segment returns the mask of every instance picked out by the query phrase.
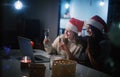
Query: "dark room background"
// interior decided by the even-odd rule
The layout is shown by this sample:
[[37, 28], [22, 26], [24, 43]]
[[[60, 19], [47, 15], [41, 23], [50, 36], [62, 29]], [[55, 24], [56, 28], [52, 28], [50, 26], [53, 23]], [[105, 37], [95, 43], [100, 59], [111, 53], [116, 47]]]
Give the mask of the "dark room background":
[[15, 0], [3, 0], [1, 4], [2, 14], [2, 20], [0, 28], [1, 33], [0, 36], [1, 36], [0, 41], [0, 45], [1, 47], [7, 45], [5, 46], [10, 46], [12, 48], [18, 48], [17, 40], [17, 36], [24, 36], [29, 38], [34, 41], [36, 45], [34, 46], [37, 48], [41, 48], [42, 41], [44, 37], [44, 30], [45, 28], [49, 28], [50, 30], [50, 36], [51, 40], [55, 38], [56, 37], [58, 32], [59, 10], [59, 0], [21, 0], [25, 6], [24, 7], [24, 8], [20, 10], [16, 10], [13, 6], [13, 2], [14, 4]]

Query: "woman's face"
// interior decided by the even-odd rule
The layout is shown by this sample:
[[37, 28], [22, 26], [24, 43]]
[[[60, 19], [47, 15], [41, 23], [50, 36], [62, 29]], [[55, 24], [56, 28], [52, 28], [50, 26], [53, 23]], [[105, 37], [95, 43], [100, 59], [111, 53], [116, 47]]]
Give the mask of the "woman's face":
[[86, 30], [88, 34], [88, 36], [92, 36], [93, 33], [90, 27], [90, 25], [87, 25]]
[[74, 37], [74, 32], [68, 28], [66, 28], [64, 33], [65, 37], [66, 38], [72, 40]]

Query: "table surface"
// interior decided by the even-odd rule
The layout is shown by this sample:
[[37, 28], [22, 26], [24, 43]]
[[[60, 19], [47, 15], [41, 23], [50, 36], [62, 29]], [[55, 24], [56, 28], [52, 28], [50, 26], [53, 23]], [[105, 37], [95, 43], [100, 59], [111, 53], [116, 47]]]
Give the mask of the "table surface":
[[[12, 52], [14, 56], [13, 56], [8, 59], [3, 59], [1, 60], [2, 66], [2, 77], [26, 77], [24, 76], [29, 77], [27, 76], [28, 74], [29, 73], [25, 73], [25, 70], [23, 74], [23, 70], [22, 72], [20, 66], [20, 61], [15, 58], [15, 57], [20, 54], [16, 54], [20, 52], [17, 50], [12, 50]], [[76, 77], [113, 77], [107, 74], [96, 70], [80, 64], [77, 64], [76, 67]], [[46, 63], [42, 63], [46, 66], [45, 75], [45, 77], [51, 77], [51, 73], [52, 69], [51, 71], [49, 65], [50, 65], [49, 62], [44, 62]], [[36, 50], [39, 51], [40, 53], [43, 51], [40, 50]]]

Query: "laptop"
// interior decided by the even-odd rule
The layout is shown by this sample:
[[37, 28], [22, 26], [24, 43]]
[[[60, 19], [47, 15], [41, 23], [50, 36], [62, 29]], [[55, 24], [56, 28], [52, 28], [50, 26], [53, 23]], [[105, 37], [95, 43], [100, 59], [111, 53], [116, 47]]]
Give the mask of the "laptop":
[[18, 37], [18, 41], [21, 53], [22, 53], [22, 56], [29, 56], [33, 63], [34, 62], [49, 62], [50, 60], [50, 58], [48, 57], [45, 56], [49, 56], [47, 53], [41, 50], [39, 53], [39, 51], [37, 52], [38, 51], [33, 51], [32, 44], [31, 45], [31, 40], [25, 37], [19, 36]]

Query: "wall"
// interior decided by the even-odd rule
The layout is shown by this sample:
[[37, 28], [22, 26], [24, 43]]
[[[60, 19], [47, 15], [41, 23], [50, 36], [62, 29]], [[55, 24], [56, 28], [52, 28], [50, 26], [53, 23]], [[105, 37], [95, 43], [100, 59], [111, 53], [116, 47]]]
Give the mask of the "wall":
[[[70, 16], [73, 17], [83, 20], [85, 20], [85, 21], [92, 17], [92, 16], [97, 15], [101, 16], [107, 23], [108, 6], [109, 0], [104, 0], [105, 4], [104, 6], [99, 6], [99, 2], [102, 0], [71, 0], [70, 5]], [[60, 23], [61, 21], [60, 26], [61, 28], [65, 28], [66, 21], [69, 21], [65, 19], [61, 19]], [[65, 8], [61, 8], [61, 10], [63, 9]]]
[[[59, 21], [58, 23], [59, 19], [59, 0], [35, 0], [38, 2], [36, 2], [33, 0], [32, 3], [31, 7], [29, 8], [27, 17], [32, 18], [37, 18], [43, 23], [45, 28], [49, 28], [50, 30], [50, 38], [52, 42], [55, 38], [56, 38], [58, 30], [58, 25]], [[31, 9], [34, 9], [34, 11], [31, 11]]]
[[100, 6], [99, 3], [101, 0], [78, 0], [74, 1], [76, 0], [71, 0], [71, 16], [74, 17], [84, 20], [87, 20], [94, 15], [96, 15], [96, 14], [100, 16], [106, 21], [107, 21], [108, 6], [108, 0], [104, 0], [105, 4], [104, 6]]
[[[7, 0], [3, 0], [1, 4], [2, 4], [2, 10], [3, 12], [2, 17], [3, 15], [1, 26], [0, 25], [1, 31], [1, 40], [0, 47], [2, 47], [4, 45], [8, 45], [12, 47], [12, 48], [16, 48], [17, 42], [16, 44], [17, 40], [16, 38], [18, 35], [22, 35], [25, 36], [27, 34], [29, 38], [29, 34], [33, 35], [35, 36], [35, 35], [39, 37], [45, 38], [44, 37], [44, 28], [46, 28], [46, 27], [50, 29], [50, 37], [51, 41], [54, 40], [57, 35], [58, 30], [59, 10], [59, 0], [20, 0], [24, 2], [25, 6], [22, 10], [18, 11], [14, 9], [13, 4], [14, 1]], [[33, 37], [31, 38], [34, 39], [36, 38], [34, 37]], [[32, 29], [33, 31], [34, 32], [31, 32]], [[41, 33], [38, 33], [39, 31]], [[27, 31], [28, 29], [29, 31]], [[34, 33], [32, 34], [30, 33]], [[37, 33], [37, 34], [36, 33], [36, 31]]]

